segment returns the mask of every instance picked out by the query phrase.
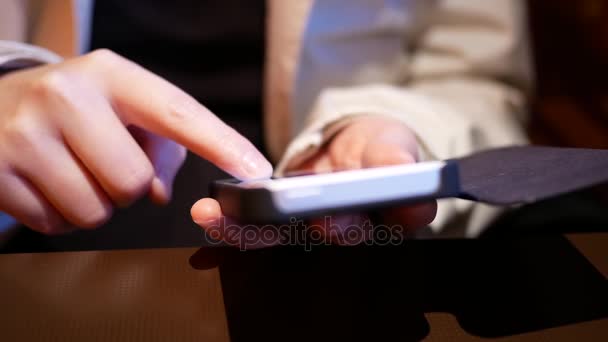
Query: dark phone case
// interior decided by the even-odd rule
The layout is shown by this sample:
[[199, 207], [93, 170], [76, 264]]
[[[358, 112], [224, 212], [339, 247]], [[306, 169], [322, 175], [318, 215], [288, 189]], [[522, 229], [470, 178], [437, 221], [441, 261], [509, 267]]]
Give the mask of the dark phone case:
[[503, 205], [521, 204], [530, 203], [589, 187], [608, 181], [608, 150], [533, 146], [515, 146], [482, 151], [457, 160], [459, 166], [461, 193], [459, 197], [490, 204]]

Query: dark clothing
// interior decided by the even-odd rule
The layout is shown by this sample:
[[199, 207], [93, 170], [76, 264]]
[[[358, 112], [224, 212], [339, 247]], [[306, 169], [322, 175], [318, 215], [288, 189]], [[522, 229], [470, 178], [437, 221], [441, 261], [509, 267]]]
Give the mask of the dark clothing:
[[92, 36], [92, 48], [108, 48], [135, 61], [177, 85], [196, 98], [223, 118], [243, 118], [260, 121], [265, 28], [264, 22], [265, 0], [178, 0], [174, 1], [154, 0], [104, 0], [96, 2]]

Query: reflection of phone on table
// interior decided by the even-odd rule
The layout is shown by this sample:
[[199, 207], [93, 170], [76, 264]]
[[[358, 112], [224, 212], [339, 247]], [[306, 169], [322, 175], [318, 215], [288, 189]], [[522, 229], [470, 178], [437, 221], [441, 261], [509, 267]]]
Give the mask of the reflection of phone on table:
[[239, 219], [244, 222], [261, 223], [283, 222], [292, 217], [308, 217], [343, 211], [373, 209], [398, 204], [404, 204], [449, 197], [457, 197], [497, 205], [507, 205], [534, 202], [608, 181], [608, 150], [530, 146], [515, 146], [482, 151], [459, 159], [322, 174], [243, 182], [235, 180], [218, 181], [212, 184], [212, 196], [218, 200], [225, 214]]
[[283, 222], [292, 217], [309, 217], [350, 210], [367, 210], [397, 204], [405, 204], [440, 198], [457, 196], [459, 192], [457, 168], [453, 161], [446, 162], [431, 162], [356, 170], [342, 171], [331, 173], [242, 182], [234, 179], [215, 182], [212, 188], [212, 195], [220, 202], [223, 212], [229, 216], [237, 217], [246, 222]]

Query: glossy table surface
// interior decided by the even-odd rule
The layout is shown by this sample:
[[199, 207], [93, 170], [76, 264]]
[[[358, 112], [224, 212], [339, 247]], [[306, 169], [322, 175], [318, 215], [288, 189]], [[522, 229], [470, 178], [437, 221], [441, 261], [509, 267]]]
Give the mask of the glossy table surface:
[[494, 338], [509, 340], [561, 340], [604, 341], [608, 335], [608, 232], [583, 234], [530, 236], [513, 239], [412, 241], [401, 246], [385, 247], [320, 247], [308, 252], [296, 247], [285, 247], [249, 252], [223, 248], [187, 248], [10, 254], [0, 255], [0, 330], [3, 340], [173, 341], [228, 340], [393, 340], [464, 341]]

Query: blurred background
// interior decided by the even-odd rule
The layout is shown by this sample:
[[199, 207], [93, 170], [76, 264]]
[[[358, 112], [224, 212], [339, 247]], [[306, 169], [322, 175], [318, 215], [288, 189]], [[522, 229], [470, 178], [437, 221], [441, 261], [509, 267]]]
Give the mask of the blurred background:
[[[534, 144], [608, 149], [608, 0], [583, 0], [579, 1], [563, 0], [528, 0], [530, 26], [536, 73], [536, 95], [532, 103], [532, 121], [528, 131]], [[592, 194], [599, 196], [603, 203], [608, 203], [608, 186], [604, 185], [593, 189]]]
[[535, 143], [577, 147], [608, 148], [608, 0], [585, 0], [581, 1], [559, 0], [544, 1], [529, 1], [530, 20], [537, 81], [537, 95], [532, 106], [533, 120], [530, 129], [530, 135]]
[[[187, 91], [262, 148], [262, 131], [261, 122], [263, 81], [265, 0], [226, 0], [219, 2], [192, 0], [180, 0], [182, 12], [174, 12], [174, 3], [155, 0], [156, 11], [140, 13], [151, 0], [105, 0], [96, 2], [91, 48], [109, 48], [141, 64]], [[529, 134], [534, 144], [608, 149], [608, 0], [528, 0], [529, 23], [536, 77], [536, 92], [532, 100]], [[207, 192], [208, 181], [226, 176], [199, 158], [189, 158], [176, 181], [174, 193], [179, 194], [167, 208], [158, 208], [143, 200], [128, 212], [119, 211], [107, 226], [92, 233], [47, 238], [23, 229], [4, 251], [64, 250], [176, 246], [199, 245], [203, 235], [191, 221], [189, 211], [192, 204]], [[608, 221], [608, 185], [603, 185], [562, 198], [533, 205], [502, 222], [503, 230], [511, 232], [513, 227], [520, 226], [525, 231], [529, 222], [536, 224], [541, 222], [555, 232], [557, 225], [605, 231]], [[212, 23], [209, 30], [196, 30], [199, 17], [196, 13], [211, 13]], [[172, 14], [165, 17], [158, 14], [165, 12]], [[125, 234], [125, 227], [129, 228], [130, 234]]]

